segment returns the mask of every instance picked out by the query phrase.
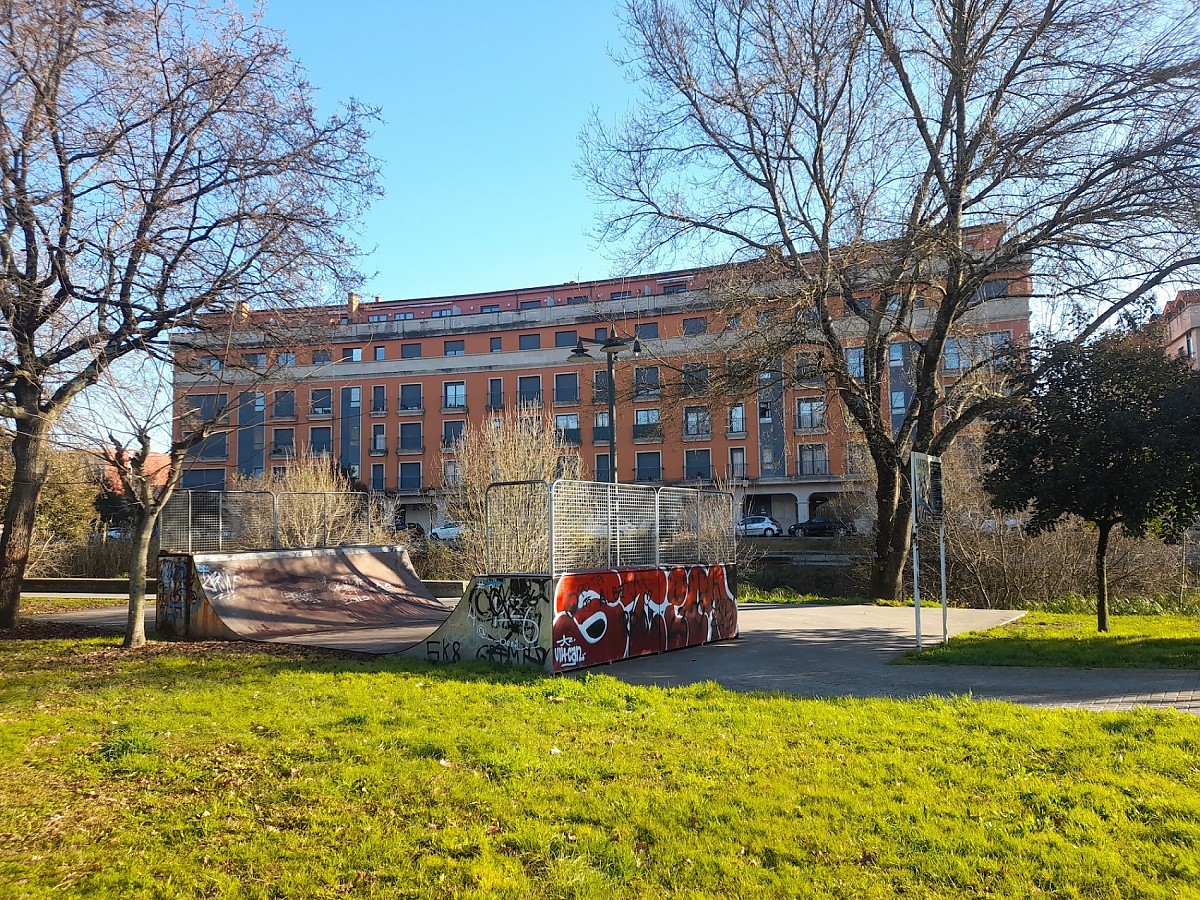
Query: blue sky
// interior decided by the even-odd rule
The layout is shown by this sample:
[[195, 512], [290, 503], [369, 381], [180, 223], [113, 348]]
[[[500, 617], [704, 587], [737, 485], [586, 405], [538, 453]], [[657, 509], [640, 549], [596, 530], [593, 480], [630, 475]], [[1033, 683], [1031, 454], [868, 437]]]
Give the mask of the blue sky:
[[579, 155], [576, 137], [593, 107], [608, 121], [621, 115], [637, 95], [607, 51], [621, 42], [616, 6], [606, 0], [489, 3], [464, 0], [431, 3], [348, 0], [333, 3], [310, 0], [273, 0], [266, 8], [266, 23], [285, 32], [294, 55], [303, 63], [325, 109], [350, 96], [381, 107], [385, 123], [379, 127], [370, 150], [383, 162], [385, 197], [374, 205], [363, 225], [362, 245], [377, 248], [364, 267], [369, 275], [362, 294], [390, 299], [519, 287], [617, 274], [612, 252], [604, 253], [590, 235], [596, 210], [574, 168]]

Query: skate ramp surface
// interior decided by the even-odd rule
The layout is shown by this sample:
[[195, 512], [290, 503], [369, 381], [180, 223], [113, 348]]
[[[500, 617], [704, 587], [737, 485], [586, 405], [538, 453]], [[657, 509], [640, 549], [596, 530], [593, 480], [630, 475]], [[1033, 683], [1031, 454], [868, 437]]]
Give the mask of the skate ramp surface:
[[156, 625], [161, 634], [198, 639], [242, 639], [299, 643], [348, 649], [380, 648], [373, 652], [393, 652], [416, 643], [443, 624], [451, 612], [422, 585], [403, 547], [341, 547], [332, 548], [167, 555], [160, 557]]

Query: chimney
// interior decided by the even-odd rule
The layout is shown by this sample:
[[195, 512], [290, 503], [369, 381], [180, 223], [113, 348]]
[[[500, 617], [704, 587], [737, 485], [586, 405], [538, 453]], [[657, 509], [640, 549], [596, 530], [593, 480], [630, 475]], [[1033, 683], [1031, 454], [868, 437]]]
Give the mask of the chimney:
[[358, 311], [360, 301], [360, 297], [356, 292], [351, 292], [348, 294], [347, 307], [349, 313], [353, 314]]
[[246, 323], [250, 316], [250, 305], [248, 301], [244, 300], [237, 301], [235, 317], [236, 321], [240, 324]]

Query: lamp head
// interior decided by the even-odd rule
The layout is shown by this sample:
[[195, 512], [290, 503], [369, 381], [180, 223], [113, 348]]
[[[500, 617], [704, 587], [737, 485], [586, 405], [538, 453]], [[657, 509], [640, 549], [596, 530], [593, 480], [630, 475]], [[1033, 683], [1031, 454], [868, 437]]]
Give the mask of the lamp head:
[[577, 342], [576, 346], [569, 356], [569, 359], [591, 359], [593, 358], [584, 346], [582, 342]]

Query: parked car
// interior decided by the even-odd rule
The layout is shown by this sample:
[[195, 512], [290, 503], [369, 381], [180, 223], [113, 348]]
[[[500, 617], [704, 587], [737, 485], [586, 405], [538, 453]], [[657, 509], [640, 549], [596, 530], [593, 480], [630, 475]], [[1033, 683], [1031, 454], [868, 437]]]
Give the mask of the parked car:
[[806, 537], [829, 537], [834, 536], [843, 537], [854, 532], [854, 526], [850, 522], [832, 519], [817, 518], [794, 524], [788, 528], [788, 535]]
[[456, 540], [462, 536], [465, 530], [464, 526], [460, 523], [454, 522], [448, 522], [430, 529], [429, 535], [432, 539], [446, 541]]
[[742, 519], [735, 525], [735, 535], [740, 536], [754, 536], [773, 537], [783, 533], [783, 528], [777, 520], [769, 516], [757, 515], [759, 516], [749, 516]]
[[629, 520], [623, 517], [618, 517], [614, 520], [600, 519], [583, 525], [585, 531], [590, 537], [605, 538], [614, 532], [622, 539], [640, 528]]

